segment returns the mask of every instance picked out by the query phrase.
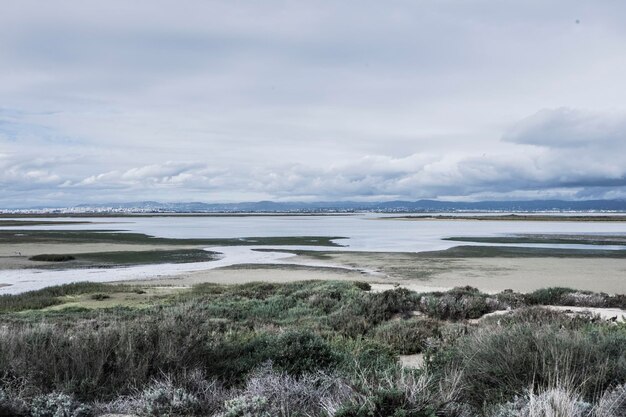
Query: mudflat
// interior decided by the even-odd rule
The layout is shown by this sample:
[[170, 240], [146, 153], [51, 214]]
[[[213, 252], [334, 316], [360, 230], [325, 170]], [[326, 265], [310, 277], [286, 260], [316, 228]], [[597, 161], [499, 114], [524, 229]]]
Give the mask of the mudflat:
[[155, 281], [139, 281], [134, 283], [143, 284], [156, 281], [162, 285], [180, 285], [187, 286], [204, 282], [224, 284], [237, 284], [256, 281], [283, 282], [314, 280], [357, 280], [381, 285], [384, 289], [400, 286], [416, 291], [436, 291], [469, 285], [490, 293], [510, 289], [520, 292], [529, 292], [541, 288], [558, 286], [598, 292], [617, 293], [626, 293], [626, 259], [582, 258], [552, 258], [548, 257], [534, 258], [422, 258], [415, 254], [383, 253], [342, 252], [323, 254], [327, 267], [297, 265], [312, 261], [312, 256], [302, 255], [294, 256], [292, 265], [258, 265], [246, 267], [235, 266], [176, 275]]
[[32, 256], [43, 254], [74, 254], [87, 253], [110, 252], [128, 252], [164, 250], [196, 249], [199, 246], [189, 245], [162, 245], [140, 244], [110, 243], [20, 243], [16, 244], [0, 244], [0, 270], [31, 268], [44, 265], [54, 264], [50, 262], [40, 262], [28, 260]]

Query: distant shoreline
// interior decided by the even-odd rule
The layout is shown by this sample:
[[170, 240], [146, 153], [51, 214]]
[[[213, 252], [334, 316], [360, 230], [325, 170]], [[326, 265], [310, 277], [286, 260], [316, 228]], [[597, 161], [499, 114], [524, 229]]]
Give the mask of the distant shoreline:
[[[32, 219], [55, 218], [136, 218], [159, 217], [312, 217], [355, 216], [367, 214], [380, 215], [375, 219], [387, 220], [422, 221], [443, 220], [447, 221], [462, 220], [491, 221], [557, 221], [580, 222], [626, 222], [626, 212], [591, 212], [587, 211], [549, 212], [543, 211], [503, 214], [499, 211], [461, 212], [444, 212], [450, 214], [439, 214], [443, 212], [405, 212], [401, 213], [395, 212], [373, 211], [337, 212], [321, 211], [319, 212], [157, 212], [90, 212], [80, 213], [72, 212], [62, 213], [58, 212], [50, 213], [0, 213], [0, 219]], [[67, 224], [89, 223], [87, 221], [67, 221]], [[14, 226], [10, 224], [3, 224], [11, 220], [0, 221], [0, 226]], [[51, 221], [41, 221], [43, 225], [56, 224]], [[14, 220], [15, 226], [19, 226], [19, 220]], [[20, 225], [36, 225], [35, 223]]]
[[487, 221], [548, 221], [552, 222], [557, 221], [580, 222], [626, 222], [626, 213], [622, 214], [611, 214], [607, 215], [600, 212], [596, 215], [582, 211], [580, 215], [574, 215], [570, 214], [564, 215], [557, 213], [551, 215], [543, 213], [539, 214], [521, 214], [493, 215], [484, 213], [473, 215], [412, 215], [388, 217], [380, 218], [386, 220], [422, 221], [427, 220], [464, 220]]
[[191, 212], [167, 212], [159, 213], [129, 212], [125, 213], [113, 212], [64, 213], [0, 213], [0, 218], [6, 218], [10, 219], [15, 218], [76, 218], [97, 218], [140, 217], [271, 217], [294, 216], [304, 217], [315, 216], [354, 216], [364, 213], [354, 212], [347, 213], [343, 212], [334, 213], [332, 212], [278, 212], [273, 213], [263, 212], [235, 212], [231, 213], [227, 212], [209, 212], [205, 213]]

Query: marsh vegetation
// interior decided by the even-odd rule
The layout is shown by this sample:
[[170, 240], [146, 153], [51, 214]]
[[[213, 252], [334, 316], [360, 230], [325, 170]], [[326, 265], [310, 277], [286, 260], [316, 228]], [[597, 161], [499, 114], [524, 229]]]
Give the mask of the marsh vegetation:
[[[177, 250], [154, 250], [132, 251], [117, 251], [65, 254], [44, 254], [32, 256], [28, 259], [34, 261], [60, 263], [62, 268], [92, 268], [97, 267], [101, 268], [121, 266], [146, 265], [164, 263], [175, 263], [206, 262], [214, 260], [218, 257], [217, 253], [200, 249], [179, 249]], [[58, 265], [42, 264], [44, 265], [33, 265], [34, 267], [43, 268], [54, 268]]]
[[[110, 412], [145, 415], [282, 416], [528, 416], [535, 407], [564, 407], [569, 407], [575, 416], [621, 416], [626, 398], [626, 326], [590, 316], [570, 315], [541, 308], [545, 304], [626, 307], [625, 297], [556, 288], [524, 294], [507, 291], [490, 296], [470, 287], [420, 294], [400, 288], [379, 293], [370, 291], [368, 283], [312, 281], [286, 284], [255, 283], [233, 286], [201, 284], [187, 290], [176, 289], [158, 294], [137, 286], [85, 283], [66, 285], [18, 295], [0, 297], [0, 410], [15, 415], [91, 415]], [[424, 354], [424, 365], [418, 369], [399, 366], [398, 354]], [[143, 299], [142, 305], [109, 303], [124, 294]], [[509, 314], [481, 318], [488, 312], [511, 309]]]
[[342, 237], [330, 236], [293, 236], [226, 238], [182, 238], [178, 239], [149, 236], [141, 233], [132, 233], [119, 230], [40, 230], [24, 229], [22, 230], [0, 230], [0, 244], [50, 243], [57, 244], [68, 243], [72, 244], [93, 243], [138, 244], [167, 245], [176, 245], [221, 246], [270, 245], [279, 246], [284, 245], [341, 246], [333, 241]]

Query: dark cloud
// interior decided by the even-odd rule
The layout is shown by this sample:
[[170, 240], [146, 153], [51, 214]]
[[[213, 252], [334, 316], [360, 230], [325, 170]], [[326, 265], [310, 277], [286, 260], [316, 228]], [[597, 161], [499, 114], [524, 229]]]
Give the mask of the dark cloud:
[[544, 109], [518, 123], [504, 135], [504, 140], [520, 144], [527, 144], [554, 148], [567, 147], [622, 147], [626, 140], [626, 114], [619, 114], [615, 113], [609, 114], [562, 107], [557, 109]]

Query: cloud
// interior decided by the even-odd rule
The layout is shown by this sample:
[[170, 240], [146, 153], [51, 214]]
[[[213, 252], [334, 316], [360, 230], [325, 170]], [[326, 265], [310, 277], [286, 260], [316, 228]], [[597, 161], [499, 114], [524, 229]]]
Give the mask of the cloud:
[[8, 3], [0, 16], [0, 154], [0, 206], [41, 204], [60, 205], [94, 201], [153, 200], [347, 199], [532, 197], [547, 196], [621, 195], [624, 176], [625, 84], [626, 56], [622, 53], [626, 38], [622, 20], [626, 5], [619, 2], [590, 3], [581, 0], [529, 1], [512, 4], [488, 0], [468, 4], [463, 1], [381, 2], [303, 1], [270, 0], [259, 2], [139, 0], [131, 2], [119, 0], [87, 4], [78, 0], [24, 1]]
[[504, 140], [515, 143], [541, 146], [553, 148], [572, 147], [608, 147], [620, 146], [626, 142], [626, 113], [601, 113], [563, 107], [556, 109], [544, 109], [522, 120], [505, 133]]
[[90, 156], [91, 166], [79, 156], [60, 155], [47, 157], [20, 158], [18, 153], [0, 154], [0, 184], [11, 193], [4, 198], [5, 205], [17, 196], [24, 199], [24, 193], [32, 195], [27, 201], [50, 203], [59, 199], [76, 203], [86, 201], [118, 201], [142, 199], [225, 201], [256, 198], [286, 200], [373, 200], [435, 198], [456, 199], [505, 198], [623, 198], [626, 188], [626, 142], [620, 139], [621, 119], [612, 113], [603, 114], [571, 109], [545, 109], [514, 124], [502, 137], [514, 146], [511, 150], [502, 152], [420, 152], [398, 157], [382, 154], [370, 154], [321, 166], [316, 163], [268, 160], [249, 165], [243, 163], [214, 165], [201, 161], [167, 161], [142, 165], [124, 163], [119, 169], [96, 171], [109, 165], [108, 159]]

